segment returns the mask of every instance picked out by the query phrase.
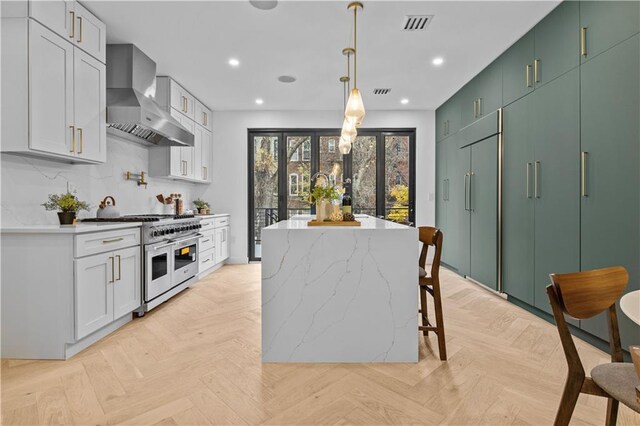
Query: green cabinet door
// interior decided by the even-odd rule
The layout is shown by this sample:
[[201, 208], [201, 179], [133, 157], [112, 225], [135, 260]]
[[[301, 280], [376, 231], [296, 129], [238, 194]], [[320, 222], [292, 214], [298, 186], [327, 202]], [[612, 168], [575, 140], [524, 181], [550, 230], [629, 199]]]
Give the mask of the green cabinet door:
[[550, 282], [549, 274], [580, 271], [580, 167], [580, 90], [579, 69], [576, 68], [532, 93], [531, 125], [530, 132], [534, 149], [534, 167], [535, 229], [534, 306], [551, 314], [551, 309], [545, 289]]
[[478, 99], [477, 108], [477, 120], [494, 112], [502, 106], [502, 65], [500, 61], [496, 60], [484, 69], [474, 80], [476, 80], [475, 92]]
[[530, 136], [531, 122], [532, 95], [528, 95], [514, 102], [503, 109], [503, 153], [504, 157], [503, 176], [503, 248], [502, 252], [503, 288], [505, 293], [531, 305], [534, 303], [534, 228], [533, 163], [534, 159], [533, 148]]
[[579, 45], [580, 41], [579, 26], [579, 3], [575, 1], [564, 1], [558, 6], [537, 25], [534, 30], [535, 35], [534, 82], [536, 88], [549, 82], [580, 64]]
[[584, 32], [586, 55], [581, 56], [584, 63], [617, 44], [640, 32], [640, 1], [633, 0], [631, 1], [580, 1], [580, 26]]
[[478, 80], [475, 78], [469, 82], [458, 92], [460, 112], [460, 127], [461, 129], [474, 122], [477, 118], [477, 111], [476, 102], [478, 98], [477, 86]]
[[451, 97], [447, 103], [446, 117], [447, 123], [447, 136], [451, 136], [460, 130], [460, 123], [461, 113], [460, 108], [459, 97], [456, 93], [455, 95]]
[[[640, 289], [640, 163], [640, 55], [640, 35], [636, 35], [586, 63], [581, 68], [581, 150], [586, 153], [586, 196], [581, 196], [581, 268], [585, 270], [621, 265], [627, 269], [630, 277], [626, 292]], [[640, 328], [634, 324], [618, 309], [618, 318], [623, 347], [640, 343]], [[582, 328], [608, 341], [606, 319], [602, 315], [597, 318], [582, 321]]]
[[533, 75], [534, 45], [534, 30], [531, 30], [507, 50], [499, 59], [502, 66], [502, 84], [503, 106], [508, 105], [518, 99], [530, 92], [534, 90]]
[[471, 166], [471, 147], [461, 148], [455, 151], [455, 178], [452, 178], [451, 195], [452, 199], [455, 199], [454, 206], [456, 217], [457, 233], [457, 269], [459, 274], [465, 276], [469, 275], [470, 271], [471, 218], [470, 215], [469, 185]]
[[446, 140], [447, 172], [447, 192], [446, 196], [447, 220], [447, 227], [443, 237], [443, 253], [448, 253], [445, 262], [446, 264], [458, 270], [459, 256], [459, 223], [464, 212], [462, 195], [463, 193], [461, 186], [463, 182], [459, 179], [460, 174], [457, 170], [456, 157], [459, 151], [458, 144], [459, 144], [458, 133], [452, 135]]
[[445, 119], [446, 111], [446, 104], [441, 105], [436, 111], [435, 115], [436, 123], [436, 141], [439, 142], [446, 137], [446, 117]]
[[497, 290], [497, 211], [498, 167], [497, 134], [471, 146], [471, 174], [469, 182], [470, 188], [470, 194], [469, 207], [471, 211], [470, 277], [492, 289]]
[[[447, 161], [446, 150], [448, 141], [436, 142], [436, 225], [443, 233], [447, 232], [448, 213], [447, 210], [448, 203], [447, 202]], [[445, 245], [443, 245], [442, 261], [447, 263], [449, 248]]]

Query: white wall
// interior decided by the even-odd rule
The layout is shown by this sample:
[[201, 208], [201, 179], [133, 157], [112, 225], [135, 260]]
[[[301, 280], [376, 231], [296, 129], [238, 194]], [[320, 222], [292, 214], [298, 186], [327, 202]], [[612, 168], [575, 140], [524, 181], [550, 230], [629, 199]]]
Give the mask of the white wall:
[[162, 206], [155, 198], [155, 194], [181, 193], [187, 201], [186, 206], [192, 208], [191, 201], [201, 195], [208, 186], [150, 177], [148, 187], [137, 186], [135, 182], [125, 180], [126, 171], [137, 173], [149, 170], [149, 148], [142, 145], [107, 135], [107, 162], [99, 165], [73, 165], [49, 160], [3, 153], [0, 160], [1, 176], [1, 226], [9, 226], [59, 223], [56, 213], [45, 211], [41, 204], [45, 202], [48, 194], [65, 192], [68, 186], [76, 190], [78, 197], [93, 206], [92, 211], [80, 213], [80, 217], [95, 217], [98, 204], [107, 195], [112, 195], [116, 200], [116, 205], [122, 214], [162, 213]]
[[[231, 214], [230, 255], [230, 262], [243, 263], [247, 261], [248, 251], [248, 205], [247, 182], [248, 177], [247, 164], [247, 130], [251, 128], [338, 128], [341, 124], [341, 111], [216, 111], [213, 115], [213, 125], [214, 131], [212, 176], [213, 184], [206, 189], [203, 198], [209, 201], [214, 212], [226, 212]], [[416, 128], [416, 225], [433, 225], [435, 221], [435, 118], [434, 111], [368, 111], [365, 121], [365, 128]]]

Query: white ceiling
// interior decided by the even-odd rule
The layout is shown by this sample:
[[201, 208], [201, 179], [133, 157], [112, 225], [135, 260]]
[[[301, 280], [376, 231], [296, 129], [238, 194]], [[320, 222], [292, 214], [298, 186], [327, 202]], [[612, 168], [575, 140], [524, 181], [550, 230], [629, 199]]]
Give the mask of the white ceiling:
[[[157, 63], [158, 75], [170, 75], [214, 110], [296, 109], [315, 110], [339, 109], [342, 104], [342, 88], [338, 78], [346, 73], [346, 61], [341, 52], [351, 39], [353, 15], [346, 10], [347, 1], [280, 1], [275, 9], [266, 11], [255, 8], [246, 0], [231, 1], [91, 1], [86, 5], [106, 23], [108, 43], [134, 43]], [[367, 109], [432, 109], [437, 107], [553, 9], [559, 1], [364, 1], [364, 11], [358, 15], [358, 82]], [[436, 15], [425, 32], [400, 31], [406, 14], [416, 15], [423, 14]], [[298, 80], [290, 85], [276, 81], [279, 75], [294, 75]], [[373, 88], [392, 88], [389, 95], [372, 95]], [[446, 61], [439, 67], [432, 66], [431, 60], [440, 55]], [[232, 56], [242, 62], [238, 68], [229, 67], [228, 61]], [[255, 105], [255, 98], [264, 98], [264, 105]], [[400, 105], [400, 98], [409, 98], [409, 105]]]

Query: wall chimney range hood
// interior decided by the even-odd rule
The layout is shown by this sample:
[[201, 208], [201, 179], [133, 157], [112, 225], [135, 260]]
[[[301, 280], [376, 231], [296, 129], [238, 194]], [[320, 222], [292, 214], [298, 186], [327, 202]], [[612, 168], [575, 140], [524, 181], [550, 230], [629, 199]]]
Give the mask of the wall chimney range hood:
[[156, 80], [156, 63], [133, 44], [112, 44], [107, 46], [106, 54], [107, 122], [108, 132], [112, 134], [149, 145], [166, 146], [194, 146], [194, 135], [190, 132], [155, 102]]

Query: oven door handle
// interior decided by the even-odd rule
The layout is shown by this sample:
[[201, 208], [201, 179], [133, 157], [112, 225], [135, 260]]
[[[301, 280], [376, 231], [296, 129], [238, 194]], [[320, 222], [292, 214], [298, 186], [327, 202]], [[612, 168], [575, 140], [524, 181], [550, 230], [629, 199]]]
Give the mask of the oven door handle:
[[152, 247], [154, 251], [160, 250], [160, 249], [168, 247], [173, 245], [175, 243], [171, 242], [166, 244], [155, 246]]
[[173, 239], [172, 244], [177, 244], [192, 240], [197, 239], [203, 236], [203, 235], [198, 233], [179, 240], [174, 240]]

